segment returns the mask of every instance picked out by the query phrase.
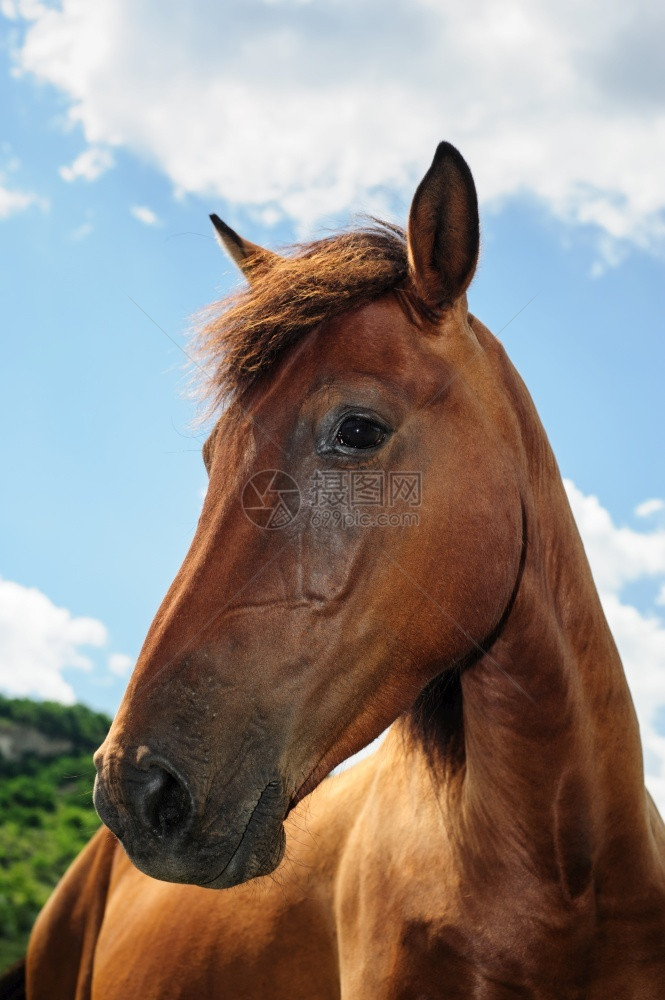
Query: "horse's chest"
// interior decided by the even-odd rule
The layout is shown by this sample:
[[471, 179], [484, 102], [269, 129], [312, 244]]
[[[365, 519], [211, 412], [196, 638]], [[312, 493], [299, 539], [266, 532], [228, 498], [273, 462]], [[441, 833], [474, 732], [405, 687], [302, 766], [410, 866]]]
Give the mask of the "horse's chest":
[[130, 869], [119, 893], [111, 895], [96, 951], [92, 1000], [285, 1000], [339, 1000], [339, 981], [336, 957], [328, 922], [310, 901], [290, 899], [287, 889], [267, 889], [262, 893], [254, 887], [241, 887], [217, 893], [195, 887], [153, 882]]

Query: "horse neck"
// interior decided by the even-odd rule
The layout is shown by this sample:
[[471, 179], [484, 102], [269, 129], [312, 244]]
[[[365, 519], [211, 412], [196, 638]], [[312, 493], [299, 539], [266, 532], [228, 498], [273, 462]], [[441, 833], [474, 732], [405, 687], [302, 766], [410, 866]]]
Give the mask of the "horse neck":
[[[608, 626], [554, 458], [534, 407], [515, 372], [512, 390], [519, 395], [524, 439], [529, 445], [529, 496], [525, 497], [525, 556], [514, 599], [487, 654], [475, 658], [450, 685], [441, 684], [442, 743], [427, 749], [429, 765], [440, 778], [439, 787], [453, 839], [462, 853], [474, 853], [476, 843], [496, 854], [495, 861], [517, 861], [516, 870], [550, 874], [574, 898], [586, 887], [592, 871], [621, 863], [627, 884], [638, 875], [634, 867], [643, 863], [650, 834], [638, 725], [623, 668]], [[459, 729], [452, 739], [443, 732], [452, 725]]]

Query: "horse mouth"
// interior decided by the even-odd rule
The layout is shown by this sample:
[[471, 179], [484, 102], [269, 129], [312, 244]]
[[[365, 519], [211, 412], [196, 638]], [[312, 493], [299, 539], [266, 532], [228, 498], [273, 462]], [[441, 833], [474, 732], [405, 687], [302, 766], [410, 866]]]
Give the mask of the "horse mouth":
[[227, 862], [216, 875], [196, 884], [206, 888], [225, 888], [239, 884], [257, 876], [270, 874], [279, 864], [285, 851], [285, 836], [282, 823], [283, 813], [277, 828], [277, 837], [266, 842], [263, 826], [262, 806], [268, 803], [279, 782], [271, 781], [264, 787], [253, 808], [236, 846]]
[[285, 848], [284, 818], [286, 812], [282, 782], [276, 778], [267, 782], [248, 811], [239, 817], [232, 808], [226, 808], [212, 832], [202, 831], [200, 823], [194, 823], [182, 837], [166, 838], [151, 835], [132, 822], [114, 823], [112, 828], [132, 864], [147, 876], [162, 881], [193, 885], [211, 889], [229, 888], [254, 878], [270, 874], [282, 860]]

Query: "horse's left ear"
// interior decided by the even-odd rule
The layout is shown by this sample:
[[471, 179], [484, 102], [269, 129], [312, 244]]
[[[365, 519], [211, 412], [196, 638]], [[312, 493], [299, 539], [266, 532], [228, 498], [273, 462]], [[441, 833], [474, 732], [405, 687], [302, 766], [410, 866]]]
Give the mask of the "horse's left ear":
[[211, 214], [210, 218], [213, 225], [218, 242], [250, 282], [259, 273], [270, 268], [279, 258], [277, 254], [243, 238], [232, 229], [215, 214]]
[[448, 142], [441, 142], [438, 147], [431, 166], [417, 189], [411, 206], [408, 227], [409, 264], [412, 281], [419, 297], [428, 308], [436, 312], [450, 306], [463, 294], [473, 278], [477, 262], [479, 249], [479, 219], [476, 189], [470, 169], [458, 150]]

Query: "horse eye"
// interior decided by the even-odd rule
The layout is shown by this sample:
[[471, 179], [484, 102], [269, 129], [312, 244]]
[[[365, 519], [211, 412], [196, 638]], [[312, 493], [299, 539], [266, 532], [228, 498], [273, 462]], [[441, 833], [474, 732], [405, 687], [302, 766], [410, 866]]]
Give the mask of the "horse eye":
[[344, 447], [361, 450], [375, 448], [382, 442], [385, 436], [385, 431], [383, 427], [370, 419], [358, 416], [353, 416], [345, 418], [337, 430], [336, 442]]

